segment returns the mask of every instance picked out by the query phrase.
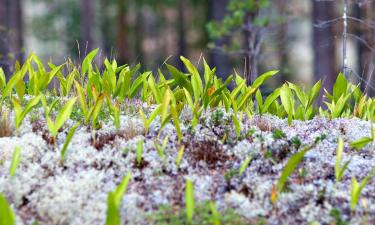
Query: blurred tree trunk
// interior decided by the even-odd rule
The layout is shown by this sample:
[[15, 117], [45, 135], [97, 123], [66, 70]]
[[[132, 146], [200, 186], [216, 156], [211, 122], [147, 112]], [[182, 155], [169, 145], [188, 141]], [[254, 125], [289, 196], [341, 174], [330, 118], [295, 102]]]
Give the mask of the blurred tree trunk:
[[144, 57], [142, 45], [143, 43], [143, 38], [145, 35], [143, 32], [144, 22], [143, 17], [142, 5], [138, 6], [137, 7], [135, 28], [135, 46], [136, 62], [139, 63], [143, 64]]
[[9, 74], [10, 68], [9, 62], [8, 61], [8, 57], [9, 51], [7, 38], [8, 40], [7, 33], [7, 12], [8, 7], [7, 0], [0, 0], [0, 67], [4, 70], [5, 74]]
[[283, 82], [287, 80], [291, 82], [293, 78], [290, 69], [290, 65], [288, 53], [289, 51], [288, 47], [289, 43], [288, 36], [287, 5], [288, 7], [287, 0], [279, 0], [274, 4], [276, 4], [278, 12], [278, 13], [281, 17], [281, 23], [279, 24], [276, 39], [276, 43], [278, 43], [278, 56], [280, 61], [279, 63], [279, 67], [281, 70], [281, 75], [280, 80]]
[[101, 21], [101, 32], [102, 38], [101, 43], [103, 47], [103, 51], [106, 56], [110, 56], [108, 57], [111, 58], [114, 56], [109, 54], [113, 53], [111, 51], [112, 44], [111, 31], [111, 24], [110, 19], [108, 13], [107, 7], [109, 3], [108, 4], [108, 0], [100, 0], [100, 6], [102, 10], [102, 17], [100, 21]]
[[[210, 65], [217, 68], [216, 72], [218, 76], [224, 79], [231, 73], [231, 68], [229, 64], [230, 61], [228, 56], [225, 53], [217, 51], [211, 51], [209, 56], [210, 60]], [[228, 0], [208, 0], [208, 21], [221, 21], [224, 17], [226, 13], [226, 7], [228, 3]], [[223, 37], [222, 39], [216, 41], [215, 45], [218, 46], [222, 46], [226, 41]]]
[[117, 56], [118, 62], [121, 64], [125, 64], [129, 59], [130, 48], [128, 46], [128, 40], [127, 42], [128, 34], [128, 27], [126, 18], [127, 6], [128, 1], [126, 0], [117, 0], [117, 8], [118, 12], [117, 17], [117, 34], [116, 38]]
[[92, 32], [93, 22], [92, 24], [93, 18], [93, 1], [91, 0], [82, 0], [81, 3], [81, 31], [82, 43], [80, 47], [81, 47], [81, 54], [86, 55], [91, 49], [92, 51], [93, 43]]
[[[366, 90], [367, 94], [371, 96], [375, 96], [375, 89], [374, 91], [375, 83], [375, 50], [374, 52], [375, 44], [375, 29], [369, 25], [375, 21], [374, 9], [375, 11], [375, 2], [372, 1], [365, 4], [361, 7], [357, 5], [355, 7], [356, 17], [364, 21], [367, 25], [361, 24], [356, 32], [356, 33], [365, 43], [358, 41], [358, 57], [359, 73], [361, 77], [361, 82], [360, 80], [362, 90]], [[369, 48], [371, 46], [372, 50]], [[369, 84], [372, 86], [370, 88]]]
[[321, 25], [319, 23], [335, 18], [335, 1], [318, 1], [312, 0], [313, 8], [312, 14], [313, 28], [313, 40], [314, 62], [314, 80], [316, 81], [322, 79], [323, 83], [322, 87], [330, 91], [332, 88], [337, 75], [336, 64], [337, 66], [336, 57], [334, 34], [334, 29], [333, 24]]
[[[178, 30], [178, 57], [180, 56], [184, 56], [187, 57], [186, 50], [186, 37], [185, 20], [185, 16], [186, 6], [187, 8], [186, 0], [179, 0], [178, 3], [178, 24], [177, 22]], [[185, 70], [183, 62], [178, 58], [178, 66], [180, 70]]]
[[[369, 39], [371, 42], [372, 51], [371, 66], [372, 71], [368, 72], [367, 80], [367, 84], [370, 84], [371, 84], [372, 88], [368, 85], [366, 87], [368, 95], [374, 97], [375, 95], [375, 30], [374, 26], [372, 26], [372, 30], [368, 32]], [[375, 1], [367, 2], [368, 6], [366, 12], [368, 17], [367, 19], [370, 23], [370, 20], [373, 24], [375, 21], [375, 14], [374, 16], [375, 8]]]
[[22, 62], [23, 58], [23, 34], [22, 13], [21, 0], [0, 0], [0, 65], [3, 69], [7, 76], [11, 73], [12, 65], [15, 59]]
[[247, 80], [247, 83], [250, 84], [257, 78], [258, 74], [258, 62], [261, 44], [260, 35], [260, 31], [258, 27], [253, 25], [252, 23], [254, 19], [256, 16], [257, 12], [248, 12], [247, 14], [246, 12], [244, 24], [245, 25], [244, 32], [244, 48], [246, 53], [245, 54], [245, 71], [244, 73]]

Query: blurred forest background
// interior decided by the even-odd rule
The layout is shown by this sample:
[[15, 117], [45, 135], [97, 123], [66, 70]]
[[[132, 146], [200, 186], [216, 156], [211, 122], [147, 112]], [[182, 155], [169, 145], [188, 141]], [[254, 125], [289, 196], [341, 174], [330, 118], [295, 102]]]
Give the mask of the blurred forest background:
[[[208, 60], [211, 66], [216, 66], [218, 75], [224, 78], [232, 73], [234, 68], [239, 74], [245, 74], [249, 81], [253, 80], [257, 75], [270, 69], [280, 69], [279, 80], [273, 81], [275, 85], [284, 80], [309, 85], [320, 79], [324, 79], [324, 87], [329, 90], [338, 73], [344, 69], [343, 57], [345, 50], [348, 58], [348, 76], [353, 82], [360, 83], [373, 96], [375, 81], [373, 74], [375, 66], [375, 0], [150, 0], [0, 0], [0, 65], [9, 75], [16, 60], [22, 61], [33, 51], [45, 61], [62, 62], [69, 57], [79, 62], [89, 50], [100, 47], [100, 58], [96, 59], [99, 64], [105, 57], [114, 58], [119, 62], [133, 65], [140, 62], [144, 69], [156, 70], [166, 61], [183, 69], [178, 57], [183, 54], [197, 64], [203, 56]], [[347, 33], [343, 24], [345, 3], [348, 7], [347, 17], [348, 21]], [[347, 48], [343, 51], [343, 40], [347, 39]]]

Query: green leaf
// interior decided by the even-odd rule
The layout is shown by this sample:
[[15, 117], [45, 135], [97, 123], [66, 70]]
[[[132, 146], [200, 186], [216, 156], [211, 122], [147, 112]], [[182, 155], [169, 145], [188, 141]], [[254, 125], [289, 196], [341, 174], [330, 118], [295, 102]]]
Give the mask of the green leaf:
[[263, 108], [263, 98], [260, 90], [258, 89], [256, 93], [256, 98], [257, 102], [258, 110], [261, 115], [262, 111], [261, 109]]
[[280, 71], [274, 70], [270, 71], [269, 71], [263, 74], [256, 78], [252, 85], [250, 86], [255, 89], [256, 89], [260, 87], [263, 83], [271, 77], [277, 74]]
[[305, 108], [307, 108], [308, 102], [308, 96], [304, 93], [300, 87], [292, 83], [288, 82], [289, 88], [292, 89], [295, 93], [302, 106]]
[[121, 185], [118, 185], [114, 192], [115, 205], [120, 206], [121, 201], [127, 189], [129, 181], [130, 181], [131, 177], [131, 173], [129, 171], [126, 176], [125, 176], [120, 184]]
[[100, 111], [101, 111], [102, 106], [104, 101], [105, 95], [101, 94], [98, 98], [94, 105], [90, 110], [90, 114], [89, 114], [91, 118], [92, 123], [94, 128], [96, 127], [96, 121]]
[[11, 77], [8, 82], [2, 94], [2, 100], [3, 100], [10, 95], [13, 89], [16, 85], [18, 83], [23, 80], [23, 78], [25, 74], [23, 72], [19, 71]]
[[0, 225], [15, 225], [16, 221], [15, 215], [8, 203], [6, 198], [0, 192]]
[[344, 157], [342, 157], [344, 146], [344, 142], [342, 138], [339, 138], [338, 145], [338, 146], [336, 150], [336, 156], [335, 169], [335, 173], [336, 181], [340, 181], [341, 180], [344, 173], [348, 166], [351, 161], [352, 160], [348, 160], [341, 168], [342, 158]]
[[240, 135], [241, 131], [241, 127], [240, 122], [237, 118], [236, 114], [232, 114], [232, 120], [235, 126], [236, 137], [238, 138]]
[[88, 53], [86, 57], [84, 59], [82, 63], [81, 73], [83, 77], [84, 75], [85, 77], [86, 72], [91, 68], [92, 70], [92, 62], [95, 57], [96, 56], [99, 49], [97, 48]]
[[189, 92], [189, 93], [193, 93], [192, 85], [189, 80], [188, 80], [186, 75], [181, 72], [176, 68], [172, 66], [167, 64], [167, 67], [171, 74], [174, 79], [178, 85], [182, 88], [186, 88]]
[[216, 207], [214, 202], [210, 202], [209, 204], [211, 213], [211, 221], [213, 225], [221, 225], [220, 216], [220, 215]]
[[310, 91], [309, 96], [309, 100], [307, 106], [307, 107], [311, 106], [319, 95], [319, 94], [321, 87], [321, 80], [319, 80], [313, 87]]
[[342, 73], [339, 73], [339, 74], [333, 87], [333, 99], [336, 103], [341, 96], [346, 94], [347, 90], [348, 83], [345, 77]]
[[148, 84], [150, 88], [155, 99], [156, 103], [161, 103], [161, 101], [162, 97], [160, 92], [157, 88], [155, 82], [154, 76], [151, 74], [148, 79]]
[[181, 60], [184, 64], [191, 75], [192, 75], [191, 82], [193, 90], [194, 96], [195, 101], [198, 101], [203, 91], [203, 87], [201, 78], [197, 69], [188, 59], [182, 56], [180, 58]]
[[176, 161], [176, 165], [178, 169], [179, 168], [181, 163], [185, 147], [186, 146], [182, 145], [179, 150]]
[[356, 210], [355, 209], [360, 196], [363, 189], [371, 180], [374, 175], [374, 170], [372, 170], [369, 175], [367, 175], [359, 184], [358, 182], [354, 176], [352, 177], [351, 192], [351, 199], [350, 206], [352, 211]]
[[285, 184], [288, 179], [289, 175], [290, 176], [300, 163], [304, 157], [304, 155], [313, 147], [311, 146], [307, 146], [302, 150], [291, 156], [285, 166], [278, 181], [277, 186], [279, 192], [281, 192], [282, 191]]
[[290, 126], [294, 115], [294, 98], [293, 94], [288, 86], [289, 85], [284, 84], [280, 90], [280, 96], [281, 102], [284, 108], [288, 115], [288, 123]]
[[80, 107], [84, 116], [85, 122], [86, 126], [87, 125], [89, 118], [90, 114], [89, 116], [88, 106], [86, 102], [86, 98], [85, 95], [84, 90], [81, 86], [77, 81], [74, 81], [75, 83], [78, 96], [79, 101], [80, 103]]
[[37, 96], [30, 100], [23, 110], [22, 109], [21, 105], [17, 99], [13, 98], [12, 100], [15, 111], [15, 125], [17, 129], [19, 128], [22, 123], [23, 120], [26, 116], [33, 108], [35, 106], [38, 104], [42, 96], [40, 95]]
[[142, 162], [143, 146], [144, 142], [143, 139], [141, 140], [137, 143], [136, 154], [136, 156], [137, 166], [141, 166]]
[[185, 194], [186, 215], [187, 223], [189, 224], [193, 224], [194, 208], [194, 189], [192, 181], [187, 179], [186, 181]]
[[59, 112], [59, 113], [56, 119], [55, 127], [58, 131], [59, 130], [70, 116], [74, 105], [76, 101], [77, 97], [70, 99], [63, 107]]
[[350, 143], [351, 144], [349, 145], [357, 150], [359, 150], [366, 146], [368, 144], [372, 142], [373, 142], [373, 138], [367, 137], [363, 137]]
[[2, 68], [0, 66], [0, 90], [2, 94], [3, 92], [3, 91], [6, 86], [6, 77], [4, 72]]
[[248, 88], [246, 92], [242, 98], [240, 99], [237, 105], [238, 109], [242, 109], [245, 104], [249, 98], [250, 98], [253, 93], [255, 93], [256, 89], [251, 87], [249, 88]]
[[107, 202], [106, 225], [120, 225], [120, 219], [119, 208], [123, 197], [127, 189], [129, 181], [130, 181], [131, 177], [131, 173], [129, 171], [128, 174], [124, 177], [122, 181], [112, 193], [111, 191], [108, 195]]
[[81, 123], [76, 123], [68, 133], [64, 142], [63, 148], [62, 148], [61, 152], [60, 156], [61, 154], [61, 161], [63, 162], [65, 158], [66, 152], [68, 148], [70, 142], [72, 138], [80, 124]]
[[262, 113], [263, 113], [267, 112], [272, 103], [274, 103], [279, 96], [280, 92], [280, 88], [275, 89], [269, 96], [268, 96], [264, 102], [262, 109], [261, 108]]
[[162, 121], [164, 121], [168, 114], [168, 108], [170, 104], [172, 96], [171, 98], [171, 96], [172, 94], [169, 88], [165, 91], [164, 95], [160, 110], [161, 118]]
[[239, 170], [239, 174], [241, 177], [246, 170], [249, 165], [250, 161], [251, 163], [252, 157], [248, 157], [242, 164]]
[[130, 90], [128, 96], [131, 98], [133, 98], [137, 93], [139, 89], [143, 83], [146, 78], [151, 74], [150, 72], [146, 72], [142, 74], [135, 79], [130, 88]]
[[15, 175], [18, 165], [19, 167], [21, 152], [21, 148], [17, 146], [14, 150], [11, 164], [10, 168], [10, 172], [9, 172], [11, 177], [13, 177]]

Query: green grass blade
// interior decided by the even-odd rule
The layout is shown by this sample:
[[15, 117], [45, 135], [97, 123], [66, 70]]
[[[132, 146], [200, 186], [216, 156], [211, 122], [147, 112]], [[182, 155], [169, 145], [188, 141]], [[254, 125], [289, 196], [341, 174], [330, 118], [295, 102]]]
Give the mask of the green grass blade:
[[373, 139], [369, 137], [363, 137], [350, 143], [350, 146], [356, 149], [357, 150], [359, 150], [366, 146], [368, 144], [374, 141], [373, 140]]
[[185, 200], [186, 214], [187, 224], [193, 224], [194, 208], [194, 189], [193, 184], [191, 180], [186, 180], [185, 195]]
[[5, 197], [0, 193], [0, 225], [14, 225], [16, 222], [15, 214], [14, 214]]
[[108, 196], [107, 201], [107, 205], [106, 220], [105, 225], [120, 225], [121, 221], [120, 220], [119, 208], [123, 197], [126, 192], [129, 183], [131, 179], [131, 174], [129, 171], [128, 174], [123, 178], [122, 182], [118, 185], [114, 191], [109, 193]]
[[76, 97], [71, 99], [63, 106], [63, 107], [60, 111], [56, 119], [56, 121], [55, 125], [57, 130], [61, 128], [68, 118], [70, 117], [72, 110], [77, 98]]
[[211, 218], [211, 220], [213, 225], [221, 225], [220, 216], [220, 215], [216, 207], [214, 202], [210, 202], [209, 205], [210, 205], [211, 215], [212, 213]]
[[335, 169], [335, 173], [336, 181], [339, 181], [341, 177], [340, 176], [340, 169], [342, 161], [342, 155], [344, 146], [344, 142], [342, 138], [339, 138], [338, 145], [336, 150], [336, 154]]
[[185, 147], [183, 144], [180, 148], [180, 149], [177, 156], [176, 163], [177, 168], [179, 168], [183, 157]]
[[145, 141], [141, 140], [137, 143], [136, 154], [137, 167], [138, 165], [139, 167], [142, 163], [142, 162], [143, 146], [144, 142]]
[[63, 162], [65, 158], [66, 152], [68, 148], [70, 142], [76, 131], [80, 124], [81, 123], [76, 123], [68, 133], [66, 139], [65, 139], [63, 147], [61, 151], [61, 161]]
[[252, 159], [252, 157], [248, 157], [242, 164], [239, 170], [239, 174], [241, 177], [246, 170], [250, 163]]
[[295, 170], [302, 160], [304, 156], [304, 155], [313, 147], [309, 146], [307, 147], [306, 147], [302, 150], [291, 156], [284, 168], [278, 181], [277, 186], [278, 191], [280, 192], [282, 191], [285, 184], [288, 179], [288, 178], [293, 172]]
[[11, 164], [9, 172], [11, 177], [13, 177], [15, 174], [20, 162], [21, 150], [21, 148], [17, 146], [14, 150]]

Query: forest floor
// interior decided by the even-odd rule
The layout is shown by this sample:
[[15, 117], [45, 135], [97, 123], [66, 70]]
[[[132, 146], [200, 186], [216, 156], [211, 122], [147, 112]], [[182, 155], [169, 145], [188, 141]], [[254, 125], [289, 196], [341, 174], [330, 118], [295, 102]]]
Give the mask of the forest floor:
[[[70, 224], [75, 225], [98, 225], [104, 223], [106, 214], [108, 193], [114, 190], [124, 176], [130, 171], [132, 177], [120, 208], [121, 219], [126, 224], [149, 224], [161, 222], [160, 206], [169, 206], [171, 214], [184, 208], [185, 180], [189, 179], [193, 182], [196, 206], [208, 200], [214, 201], [219, 211], [223, 213], [228, 209], [233, 209], [235, 214], [240, 215], [243, 224], [309, 224], [315, 222], [322, 224], [338, 223], [340, 219], [351, 224], [358, 224], [375, 221], [375, 179], [371, 180], [363, 190], [355, 213], [350, 210], [351, 179], [354, 175], [359, 181], [369, 174], [375, 164], [375, 144], [370, 144], [359, 151], [352, 149], [348, 143], [370, 134], [370, 123], [359, 119], [330, 119], [317, 117], [310, 121], [294, 121], [289, 127], [287, 121], [268, 115], [257, 115], [250, 119], [245, 116], [242, 122], [241, 138], [236, 138], [231, 116], [218, 109], [204, 114], [194, 131], [188, 127], [191, 117], [187, 110], [181, 114], [181, 125], [183, 137], [179, 144], [173, 124], [167, 124], [158, 138], [160, 124], [157, 120], [153, 122], [146, 137], [142, 121], [136, 113], [121, 116], [121, 127], [117, 130], [111, 122], [103, 123], [101, 128], [96, 131], [94, 136], [88, 127], [80, 126], [76, 132], [69, 146], [64, 162], [61, 162], [60, 152], [69, 128], [73, 126], [74, 121], [68, 121], [64, 128], [59, 132], [56, 143], [52, 143], [44, 120], [43, 113], [27, 117], [18, 133], [10, 137], [0, 137], [0, 192], [6, 196], [15, 212], [18, 224], [30, 224], [35, 220], [40, 225]], [[282, 170], [290, 157], [305, 146], [311, 145], [318, 139], [320, 140], [305, 156], [302, 162], [290, 177], [283, 192], [278, 194], [278, 199], [274, 204], [271, 198]], [[352, 159], [340, 182], [335, 181], [336, 150], [339, 136], [344, 139], [343, 162]], [[9, 172], [13, 151], [18, 145], [21, 149], [21, 161], [14, 177], [10, 177]], [[161, 144], [163, 139], [168, 141], [164, 150], [164, 160], [155, 148], [154, 140]], [[141, 163], [137, 163], [136, 145], [143, 139], [144, 143]], [[238, 170], [248, 157], [252, 159], [243, 174], [239, 174]], [[175, 164], [182, 144], [185, 148], [180, 165]]]

